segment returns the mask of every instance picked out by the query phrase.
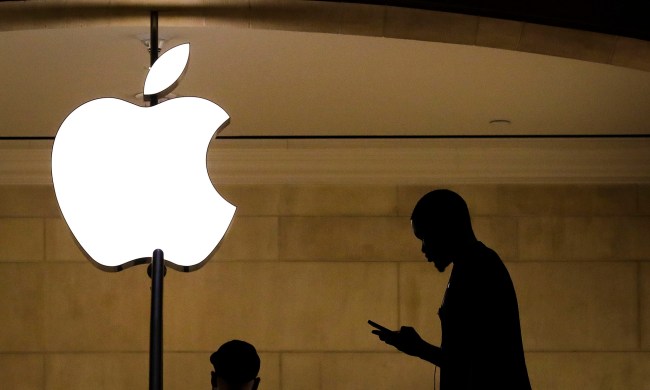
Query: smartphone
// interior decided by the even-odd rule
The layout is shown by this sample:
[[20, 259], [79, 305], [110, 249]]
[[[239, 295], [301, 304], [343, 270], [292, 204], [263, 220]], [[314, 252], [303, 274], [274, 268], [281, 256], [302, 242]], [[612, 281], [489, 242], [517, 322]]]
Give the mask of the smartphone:
[[393, 331], [387, 328], [372, 321], [373, 320], [368, 320], [368, 324], [369, 324], [374, 327], [384, 332], [393, 332]]

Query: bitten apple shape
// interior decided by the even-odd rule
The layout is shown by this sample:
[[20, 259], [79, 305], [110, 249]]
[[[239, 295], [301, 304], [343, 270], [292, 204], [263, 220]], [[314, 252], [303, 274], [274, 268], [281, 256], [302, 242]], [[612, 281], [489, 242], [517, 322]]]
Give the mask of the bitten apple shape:
[[[222, 198], [213, 186], [208, 175], [206, 160], [208, 145], [214, 134], [229, 123], [229, 116], [222, 108], [208, 100], [195, 97], [173, 98], [152, 107], [141, 107], [116, 98], [100, 98], [81, 105], [66, 118], [56, 135], [52, 155], [52, 175], [56, 196], [63, 215], [75, 238], [87, 255], [103, 269], [118, 271], [131, 265], [146, 262], [155, 249], [162, 249], [167, 263], [174, 268], [186, 271], [197, 269], [206, 261], [224, 236], [234, 216], [235, 207]], [[150, 77], [156, 69], [157, 61], [149, 72]]]

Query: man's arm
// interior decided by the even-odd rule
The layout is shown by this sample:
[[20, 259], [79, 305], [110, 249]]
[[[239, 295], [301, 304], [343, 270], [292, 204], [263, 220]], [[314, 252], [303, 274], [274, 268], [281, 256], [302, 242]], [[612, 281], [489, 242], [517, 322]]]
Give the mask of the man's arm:
[[371, 321], [368, 322], [376, 329], [371, 332], [378, 336], [381, 341], [393, 346], [400, 351], [412, 356], [418, 357], [435, 365], [440, 367], [443, 363], [443, 359], [442, 350], [438, 347], [430, 344], [421, 338], [414, 328], [403, 326], [397, 331], [393, 331], [383, 327]]

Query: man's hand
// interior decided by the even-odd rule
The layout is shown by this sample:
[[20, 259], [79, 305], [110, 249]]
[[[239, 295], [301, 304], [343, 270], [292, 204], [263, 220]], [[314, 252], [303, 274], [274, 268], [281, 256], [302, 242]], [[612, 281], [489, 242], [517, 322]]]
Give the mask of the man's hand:
[[372, 333], [378, 336], [380, 340], [388, 344], [409, 355], [418, 357], [422, 357], [424, 351], [428, 345], [419, 335], [413, 327], [403, 326], [397, 331], [393, 331], [379, 325], [371, 321], [368, 321], [370, 325], [377, 329], [372, 330]]

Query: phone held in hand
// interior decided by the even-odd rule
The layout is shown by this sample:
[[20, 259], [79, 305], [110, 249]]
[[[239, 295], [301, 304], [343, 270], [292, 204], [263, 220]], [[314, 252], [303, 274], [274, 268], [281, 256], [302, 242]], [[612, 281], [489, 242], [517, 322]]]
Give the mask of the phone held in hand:
[[368, 320], [368, 324], [369, 324], [373, 327], [383, 332], [393, 332], [393, 331], [371, 320]]

